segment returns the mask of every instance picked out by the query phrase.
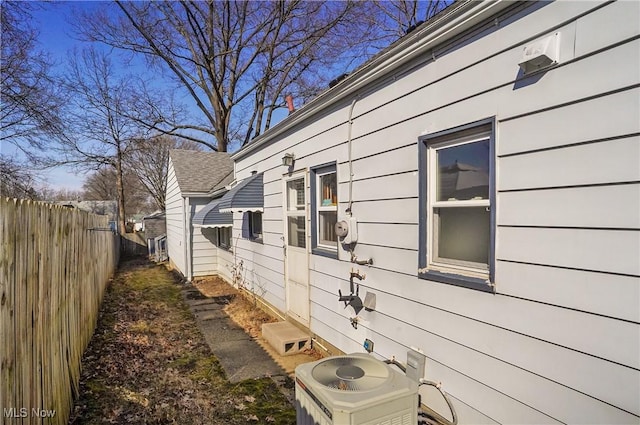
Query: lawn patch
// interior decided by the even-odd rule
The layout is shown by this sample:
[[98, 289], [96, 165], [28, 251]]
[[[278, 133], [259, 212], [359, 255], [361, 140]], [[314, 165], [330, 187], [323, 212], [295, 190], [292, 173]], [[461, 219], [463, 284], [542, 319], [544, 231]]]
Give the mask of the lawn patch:
[[131, 262], [124, 264], [106, 292], [97, 329], [83, 359], [80, 392], [69, 424], [139, 423], [222, 424], [270, 423], [287, 425], [295, 423], [295, 411], [271, 379], [249, 380], [233, 385], [228, 382], [218, 360], [213, 356], [180, 293], [181, 288], [174, 276], [163, 267]]

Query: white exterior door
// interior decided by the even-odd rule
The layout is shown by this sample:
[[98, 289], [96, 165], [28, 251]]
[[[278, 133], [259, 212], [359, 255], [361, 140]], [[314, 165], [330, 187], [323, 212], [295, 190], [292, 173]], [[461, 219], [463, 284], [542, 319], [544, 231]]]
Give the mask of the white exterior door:
[[291, 178], [284, 178], [284, 197], [283, 201], [284, 217], [285, 278], [287, 314], [304, 325], [309, 326], [309, 257], [307, 243], [307, 216], [306, 181], [305, 174], [300, 174]]

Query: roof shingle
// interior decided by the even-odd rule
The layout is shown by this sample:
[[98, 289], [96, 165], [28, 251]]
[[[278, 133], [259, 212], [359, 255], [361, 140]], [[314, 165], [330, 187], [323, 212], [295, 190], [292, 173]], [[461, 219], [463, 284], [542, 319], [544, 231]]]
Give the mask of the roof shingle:
[[233, 171], [233, 162], [227, 152], [205, 152], [175, 149], [170, 151], [170, 156], [176, 176], [181, 192], [198, 192], [207, 193]]

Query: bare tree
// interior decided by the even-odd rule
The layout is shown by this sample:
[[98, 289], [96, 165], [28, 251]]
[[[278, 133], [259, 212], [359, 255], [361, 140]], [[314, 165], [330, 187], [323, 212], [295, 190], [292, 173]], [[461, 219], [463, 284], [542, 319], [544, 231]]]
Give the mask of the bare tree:
[[179, 139], [175, 137], [162, 135], [151, 139], [138, 140], [136, 148], [126, 160], [127, 168], [131, 173], [136, 175], [139, 181], [153, 199], [158, 209], [164, 210], [165, 206], [165, 201], [167, 181], [169, 158], [169, 150], [174, 149], [201, 150], [202, 145], [192, 141]]
[[[112, 167], [104, 167], [88, 175], [83, 186], [82, 198], [85, 200], [115, 200], [118, 196], [116, 184], [117, 179], [116, 170]], [[128, 215], [143, 212], [150, 212], [149, 209], [152, 208], [149, 201], [149, 196], [145, 188], [143, 187], [135, 174], [125, 170], [123, 177], [124, 187], [125, 209]]]
[[[35, 199], [37, 194], [33, 187], [37, 172], [28, 166], [30, 161], [46, 148], [45, 136], [58, 127], [60, 121], [59, 114], [63, 99], [54, 82], [51, 72], [51, 63], [47, 55], [38, 49], [37, 39], [38, 33], [33, 26], [30, 13], [34, 5], [26, 2], [3, 1], [0, 10], [0, 22], [2, 38], [1, 47], [0, 74], [0, 141], [5, 147], [0, 154], [0, 195]], [[13, 150], [15, 154], [8, 154], [9, 150]], [[7, 143], [14, 148], [9, 149]]]
[[29, 23], [32, 22], [30, 12], [32, 4], [25, 2], [4, 1], [0, 10], [2, 36], [0, 69], [1, 75], [0, 141], [12, 143], [26, 154], [30, 154], [29, 147], [43, 148], [41, 136], [48, 133], [60, 123], [59, 114], [63, 101], [51, 74], [51, 63], [46, 54], [38, 49], [37, 41], [38, 33]]
[[16, 159], [5, 155], [0, 155], [0, 196], [6, 197], [28, 199], [39, 199], [38, 192], [34, 189], [35, 181], [33, 173]]
[[84, 195], [83, 191], [79, 190], [65, 189], [67, 188], [58, 189], [54, 189], [49, 187], [45, 185], [45, 186], [39, 188], [37, 192], [40, 199], [44, 201], [65, 201], [69, 200], [74, 201], [79, 201], [84, 199]]
[[200, 121], [174, 122], [167, 117], [146, 124], [154, 130], [195, 140], [213, 149], [226, 151], [231, 142], [246, 143], [271, 125], [273, 111], [284, 106], [283, 93], [292, 93], [300, 102], [317, 95], [331, 77], [325, 72], [319, 72], [349, 59], [354, 52], [350, 48], [366, 39], [367, 31], [362, 32], [358, 22], [367, 5], [351, 1], [342, 2], [282, 1], [258, 2], [251, 1], [219, 2], [210, 0], [174, 2], [116, 2], [120, 17], [107, 9], [75, 18], [76, 29], [86, 40], [102, 42], [110, 46], [144, 56], [157, 70], [165, 70], [188, 95], [201, 114]]
[[135, 147], [135, 141], [144, 136], [138, 121], [142, 115], [147, 113], [146, 104], [139, 100], [145, 96], [136, 90], [142, 85], [139, 80], [130, 76], [118, 75], [109, 55], [95, 49], [85, 49], [74, 54], [69, 61], [69, 69], [64, 82], [65, 89], [69, 94], [70, 99], [65, 116], [65, 125], [58, 133], [59, 144], [49, 165], [72, 165], [85, 170], [95, 170], [106, 166], [114, 168], [116, 177], [115, 184], [120, 213], [119, 222], [120, 232], [125, 233], [126, 216], [124, 183], [123, 179], [125, 158]]
[[453, 3], [449, 0], [373, 0], [373, 9], [370, 15], [378, 24], [380, 39], [388, 43], [395, 41], [395, 39], [400, 38], [444, 9], [448, 4]]

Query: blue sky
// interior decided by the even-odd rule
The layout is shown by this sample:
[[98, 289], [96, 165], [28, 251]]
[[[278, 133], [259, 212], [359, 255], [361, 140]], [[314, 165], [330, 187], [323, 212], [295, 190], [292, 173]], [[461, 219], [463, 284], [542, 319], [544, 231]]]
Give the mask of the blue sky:
[[[34, 9], [31, 13], [34, 19], [33, 26], [39, 30], [39, 49], [47, 53], [56, 64], [56, 72], [62, 72], [64, 68], [68, 51], [81, 44], [72, 38], [67, 18], [72, 7], [95, 7], [99, 2], [58, 2], [52, 3], [36, 2], [43, 7]], [[37, 171], [40, 178], [39, 184], [55, 189], [81, 190], [85, 174], [78, 174], [68, 167], [58, 167], [54, 169]], [[3, 153], [14, 154], [16, 149], [10, 144], [2, 145]]]
[[[37, 2], [41, 7], [34, 8], [32, 15], [34, 20], [33, 25], [39, 32], [40, 49], [50, 55], [51, 60], [56, 64], [55, 69], [56, 73], [64, 72], [69, 52], [75, 48], [82, 48], [84, 43], [75, 39], [69, 23], [74, 9], [90, 10], [94, 8], [104, 6], [104, 1], [69, 1], [67, 2]], [[81, 190], [86, 175], [75, 171], [69, 167], [58, 167], [54, 169], [38, 171], [41, 178], [40, 184], [56, 189]], [[286, 110], [274, 112], [272, 125], [286, 117]], [[14, 153], [15, 148], [9, 144], [2, 147], [3, 153], [10, 154]], [[123, 68], [123, 72], [132, 70], [130, 66]], [[191, 99], [182, 99], [188, 103]]]

